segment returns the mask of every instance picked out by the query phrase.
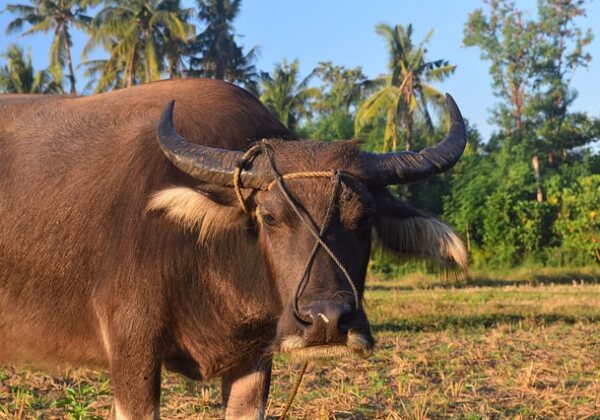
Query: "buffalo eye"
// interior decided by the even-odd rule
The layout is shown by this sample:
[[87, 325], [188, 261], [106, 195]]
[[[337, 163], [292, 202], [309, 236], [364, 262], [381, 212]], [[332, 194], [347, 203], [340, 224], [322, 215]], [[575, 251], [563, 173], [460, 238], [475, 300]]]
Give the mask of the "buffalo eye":
[[266, 213], [261, 216], [263, 222], [267, 225], [271, 226], [275, 225], [276, 221], [276, 219], [270, 214]]
[[356, 224], [356, 227], [360, 229], [363, 228], [367, 228], [371, 226], [373, 222], [373, 218], [372, 215], [368, 214], [360, 218]]

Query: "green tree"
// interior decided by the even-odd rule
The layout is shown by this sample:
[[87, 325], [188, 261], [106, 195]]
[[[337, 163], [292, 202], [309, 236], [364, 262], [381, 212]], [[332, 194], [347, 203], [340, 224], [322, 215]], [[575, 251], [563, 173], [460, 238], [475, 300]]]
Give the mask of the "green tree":
[[400, 25], [392, 27], [386, 24], [381, 24], [376, 27], [376, 31], [386, 39], [390, 58], [388, 66], [391, 72], [384, 87], [367, 99], [357, 112], [355, 124], [357, 133], [377, 116], [382, 113], [386, 113], [386, 125], [383, 150], [397, 150], [399, 128], [404, 128], [406, 150], [412, 149], [413, 129], [415, 114], [419, 112], [430, 130], [433, 126], [428, 109], [428, 103], [443, 103], [443, 95], [428, 82], [441, 81], [453, 73], [456, 67], [441, 59], [429, 61], [426, 56], [427, 51], [425, 46], [431, 37], [433, 32], [429, 32], [417, 47], [412, 42], [413, 27], [409, 24], [406, 28]]
[[93, 60], [87, 60], [81, 63], [80, 67], [84, 68], [83, 76], [88, 80], [84, 87], [84, 91], [92, 91], [96, 93], [114, 90], [123, 87], [124, 75], [124, 71], [126, 64], [124, 60], [95, 59]]
[[283, 62], [276, 65], [272, 75], [267, 73], [263, 74], [261, 82], [262, 92], [260, 99], [271, 112], [285, 125], [291, 130], [295, 129], [299, 118], [310, 116], [308, 101], [317, 94], [317, 89], [307, 87], [308, 83], [313, 74], [312, 73], [299, 82], [299, 64], [298, 59], [289, 64], [286, 59]]
[[76, 94], [76, 82], [71, 54], [72, 40], [70, 28], [72, 27], [82, 30], [87, 30], [91, 18], [85, 15], [87, 7], [95, 3], [99, 0], [30, 0], [30, 4], [8, 4], [5, 10], [18, 16], [8, 24], [6, 32], [10, 34], [21, 31], [25, 22], [32, 26], [22, 35], [28, 35], [40, 32], [47, 33], [53, 30], [54, 36], [50, 52], [50, 71], [57, 83], [61, 82], [64, 69], [66, 65], [68, 78], [70, 82], [70, 90], [71, 94]]
[[500, 100], [492, 119], [502, 129], [499, 138], [504, 147], [523, 145], [526, 159], [530, 160], [536, 188], [536, 198], [539, 203], [543, 202], [543, 185], [544, 167], [540, 155], [547, 154], [551, 166], [555, 163], [557, 153], [566, 158], [568, 149], [586, 144], [600, 136], [599, 123], [585, 114], [569, 112], [569, 108], [576, 96], [576, 92], [569, 87], [574, 71], [578, 68], [585, 67], [591, 58], [583, 49], [592, 40], [591, 31], [583, 32], [574, 21], [585, 14], [582, 0], [539, 0], [537, 19], [531, 19], [510, 0], [486, 0], [489, 10], [478, 9], [470, 14], [464, 33], [465, 46], [477, 46], [481, 51], [481, 57], [489, 61], [494, 93]]
[[314, 75], [320, 78], [321, 84], [314, 99], [311, 104], [311, 111], [315, 116], [314, 121], [310, 121], [305, 128], [307, 137], [323, 140], [347, 139], [354, 138], [354, 114], [357, 107], [363, 100], [373, 83], [366, 78], [360, 67], [348, 69], [343, 66], [337, 66], [329, 62], [321, 62], [314, 71]]
[[549, 165], [556, 165], [565, 159], [569, 150], [586, 144], [600, 137], [600, 120], [588, 118], [585, 113], [571, 112], [569, 108], [578, 95], [570, 86], [574, 73], [578, 68], [587, 67], [592, 56], [584, 50], [591, 43], [593, 36], [590, 28], [585, 32], [576, 25], [575, 19], [585, 16], [584, 0], [547, 0], [538, 4], [539, 22], [536, 26], [540, 38], [535, 70], [536, 70], [535, 84], [536, 90], [531, 102], [531, 113], [535, 130], [534, 152], [547, 155]]
[[339, 113], [349, 115], [354, 107], [355, 107], [362, 101], [367, 90], [372, 86], [373, 82], [369, 81], [359, 66], [352, 69], [348, 69], [343, 66], [338, 66], [334, 65], [330, 62], [321, 62], [314, 71], [315, 75], [320, 78], [323, 83], [320, 89], [320, 93], [313, 107], [319, 113], [328, 115]]
[[563, 251], [569, 254], [570, 259], [574, 259], [580, 264], [588, 264], [594, 261], [600, 263], [600, 174], [579, 176], [575, 181], [564, 186], [560, 192], [560, 210], [554, 229], [560, 239]]
[[61, 84], [55, 81], [51, 73], [45, 70], [35, 72], [33, 67], [30, 53], [25, 57], [22, 48], [17, 45], [13, 44], [8, 47], [7, 52], [1, 56], [7, 60], [7, 64], [0, 67], [0, 92], [7, 93], [40, 93], [49, 94], [62, 93], [62, 88]]
[[175, 6], [180, 2], [172, 0], [126, 0], [120, 1], [106, 0], [103, 7], [93, 19], [91, 27], [91, 37], [84, 51], [85, 56], [94, 48], [100, 45], [110, 52], [110, 56], [104, 64], [103, 73], [99, 80], [96, 90], [101, 91], [114, 83], [114, 77], [122, 73], [121, 87], [127, 87], [140, 82], [147, 82], [158, 80], [165, 67], [163, 46], [177, 40], [182, 41], [187, 40], [193, 31], [194, 27], [183, 20], [189, 13], [180, 10]]
[[197, 76], [206, 77], [242, 83], [253, 92], [257, 92], [258, 73], [254, 65], [258, 52], [257, 46], [244, 53], [243, 47], [238, 45], [236, 41], [232, 22], [239, 13], [241, 0], [197, 0], [199, 12], [198, 16], [201, 21], [207, 23], [204, 31], [197, 35], [190, 45], [190, 65], [189, 74]]
[[486, 199], [498, 187], [494, 175], [494, 167], [493, 160], [488, 156], [483, 156], [476, 153], [471, 153], [462, 157], [454, 169], [450, 182], [450, 193], [444, 196], [444, 215], [464, 236], [468, 250], [471, 254], [475, 248], [480, 248], [483, 242], [485, 212], [484, 208]]
[[[166, 65], [165, 69], [171, 78], [179, 77], [183, 77], [186, 68], [185, 61], [189, 51], [189, 46], [193, 38], [192, 34], [195, 30], [195, 26], [189, 25], [189, 31], [185, 39], [180, 38], [171, 33], [171, 29], [168, 26], [164, 28], [164, 36], [159, 44], [160, 46], [159, 56], [165, 57], [166, 61]], [[180, 21], [189, 24], [194, 14], [194, 8], [182, 8], [180, 0], [171, 0], [164, 3], [164, 9], [176, 14]]]
[[464, 30], [464, 46], [479, 46], [481, 53], [481, 58], [491, 62], [489, 71], [492, 78], [492, 84], [494, 95], [500, 99], [500, 103], [494, 108], [492, 120], [506, 131], [510, 135], [506, 138], [518, 142], [524, 135], [525, 105], [531, 92], [533, 83], [532, 72], [536, 53], [532, 47], [535, 43], [536, 31], [532, 23], [526, 21], [523, 11], [516, 8], [514, 2], [507, 0], [484, 0], [489, 6], [489, 17], [484, 13], [483, 9], [478, 9], [470, 14]]

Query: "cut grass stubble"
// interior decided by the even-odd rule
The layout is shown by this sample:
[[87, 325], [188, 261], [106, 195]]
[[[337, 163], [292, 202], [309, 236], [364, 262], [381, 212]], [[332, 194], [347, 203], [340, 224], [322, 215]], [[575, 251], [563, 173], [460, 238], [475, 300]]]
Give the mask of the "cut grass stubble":
[[[366, 306], [378, 343], [376, 353], [368, 360], [353, 359], [310, 364], [290, 414], [291, 418], [406, 418], [453, 417], [465, 418], [532, 417], [555, 417], [600, 418], [600, 268], [577, 270], [525, 270], [497, 275], [476, 272], [471, 282], [453, 283], [422, 275], [394, 280], [367, 279]], [[0, 418], [12, 419], [65, 417], [76, 418], [111, 417], [110, 383], [105, 373], [79, 369], [52, 376], [33, 371], [8, 367], [0, 371]], [[161, 413], [164, 418], [223, 418], [218, 381], [195, 383], [173, 374], [164, 373], [162, 389]], [[275, 359], [268, 413], [272, 415], [280, 414], [300, 367], [281, 355]]]

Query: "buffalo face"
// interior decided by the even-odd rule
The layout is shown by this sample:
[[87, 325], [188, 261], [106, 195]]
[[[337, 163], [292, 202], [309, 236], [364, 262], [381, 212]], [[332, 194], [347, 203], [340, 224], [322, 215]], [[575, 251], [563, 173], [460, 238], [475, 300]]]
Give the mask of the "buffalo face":
[[[377, 154], [361, 152], [357, 142], [322, 143], [307, 141], [262, 140], [245, 152], [212, 148], [193, 143], [180, 136], [173, 125], [173, 102], [167, 106], [158, 127], [159, 144], [166, 157], [181, 170], [203, 183], [195, 189], [152, 200], [150, 208], [170, 209], [174, 219], [199, 228], [201, 236], [206, 235], [208, 223], [197, 223], [195, 219], [208, 217], [203, 200], [217, 192], [220, 209], [209, 212], [215, 221], [210, 225], [238, 224], [253, 229], [261, 260], [254, 263], [266, 266], [277, 303], [276, 347], [299, 358], [327, 358], [352, 354], [369, 355], [374, 343], [362, 302], [373, 231], [385, 248], [405, 257], [424, 257], [440, 263], [466, 268], [466, 252], [459, 237], [445, 224], [397, 201], [384, 186], [417, 181], [452, 167], [462, 153], [466, 138], [464, 124], [456, 105], [449, 96], [448, 103], [452, 120], [449, 135], [437, 146], [418, 152], [400, 152]], [[182, 212], [178, 205], [191, 207]]]
[[[374, 342], [366, 315], [362, 307], [365, 275], [370, 253], [371, 231], [375, 218], [375, 202], [365, 185], [350, 177], [310, 177], [310, 171], [308, 177], [285, 181], [285, 187], [292, 201], [288, 201], [279, 186], [257, 196], [256, 217], [259, 227], [261, 248], [268, 257], [268, 264], [283, 304], [283, 311], [277, 327], [277, 347], [299, 358], [326, 357], [338, 356], [354, 352], [364, 355], [369, 354]], [[319, 243], [320, 238], [325, 245]]]

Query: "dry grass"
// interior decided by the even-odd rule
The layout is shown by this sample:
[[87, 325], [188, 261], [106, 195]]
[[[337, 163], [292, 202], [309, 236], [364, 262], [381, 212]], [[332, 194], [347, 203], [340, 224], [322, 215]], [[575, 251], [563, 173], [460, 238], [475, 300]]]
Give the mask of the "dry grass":
[[[414, 419], [452, 417], [471, 419], [498, 418], [600, 418], [600, 268], [584, 270], [519, 272], [495, 274], [476, 274], [470, 282], [457, 284], [422, 275], [391, 281], [369, 279], [367, 307], [378, 341], [378, 349], [370, 360], [346, 360], [342, 362], [310, 365], [291, 413], [292, 418], [345, 418]], [[0, 370], [0, 418], [14, 419], [45, 418], [105, 418], [111, 415], [110, 382], [104, 373], [82, 370], [74, 370], [50, 376], [33, 371], [7, 368]], [[168, 419], [201, 418], [223, 418], [218, 382], [194, 383], [172, 374], [164, 374], [161, 416]], [[280, 413], [300, 367], [281, 357], [276, 360], [269, 409], [271, 416]]]

